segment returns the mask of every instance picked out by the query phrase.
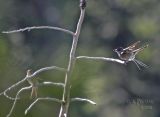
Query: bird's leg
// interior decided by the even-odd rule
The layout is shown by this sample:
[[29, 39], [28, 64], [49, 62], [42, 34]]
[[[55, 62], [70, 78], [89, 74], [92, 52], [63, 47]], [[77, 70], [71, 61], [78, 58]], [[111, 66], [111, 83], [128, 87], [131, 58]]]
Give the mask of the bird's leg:
[[124, 61], [124, 64], [127, 65], [128, 61]]
[[135, 59], [136, 62], [140, 65], [146, 68], [149, 68], [149, 66], [148, 66], [142, 62], [138, 60]]
[[141, 69], [136, 60], [133, 60], [134, 64], [135, 63], [139, 70], [141, 70]]

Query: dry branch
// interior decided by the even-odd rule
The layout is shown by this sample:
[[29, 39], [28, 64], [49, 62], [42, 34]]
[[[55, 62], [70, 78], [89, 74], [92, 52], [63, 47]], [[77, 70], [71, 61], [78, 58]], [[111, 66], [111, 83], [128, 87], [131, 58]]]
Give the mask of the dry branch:
[[70, 84], [72, 72], [74, 68], [75, 61], [76, 59], [75, 54], [77, 47], [77, 45], [81, 29], [81, 28], [83, 21], [85, 13], [85, 9], [82, 9], [81, 7], [81, 12], [79, 20], [77, 26], [76, 32], [74, 36], [73, 35], [73, 39], [72, 46], [70, 52], [70, 56], [67, 70], [65, 78], [65, 82], [63, 94], [63, 98], [61, 99], [66, 103], [62, 104], [61, 103], [61, 108], [59, 113], [59, 117], [67, 117], [69, 107], [70, 103], [70, 90], [71, 84]]
[[58, 103], [62, 103], [62, 101], [56, 98], [44, 97], [46, 98], [38, 98], [32, 103], [30, 105], [25, 111], [25, 114], [29, 113], [27, 112], [30, 111], [31, 108], [39, 101], [44, 100], [53, 101]]
[[0, 95], [5, 95], [6, 93], [7, 92], [11, 90], [13, 88], [19, 85], [27, 80], [27, 79], [36, 78], [35, 76], [41, 73], [42, 72], [52, 70], [56, 70], [64, 72], [65, 72], [67, 71], [63, 68], [58, 67], [54, 66], [50, 66], [52, 67], [45, 67], [40, 69], [36, 71], [31, 75], [27, 77], [24, 78], [11, 86], [3, 91], [3, 92], [0, 93]]
[[83, 56], [79, 56], [75, 58], [79, 59], [83, 59], [92, 60], [105, 61], [116, 62], [121, 64], [125, 64], [125, 62], [119, 59], [110, 58], [102, 57], [95, 57]]
[[64, 83], [59, 83], [44, 81], [46, 82], [39, 83], [38, 86], [48, 85], [52, 85], [57, 86], [64, 87]]
[[22, 91], [27, 90], [33, 87], [31, 86], [27, 87], [24, 87], [19, 90], [16, 95], [16, 97], [14, 101], [11, 109], [8, 115], [6, 116], [9, 117], [10, 117], [16, 104], [17, 100], [19, 96]]
[[82, 102], [87, 102], [91, 104], [96, 105], [96, 102], [92, 101], [93, 100], [82, 98], [77, 98], [79, 97], [75, 98], [71, 98], [71, 102], [79, 101]]
[[72, 31], [58, 27], [48, 26], [34, 26], [30, 27], [26, 27], [21, 29], [8, 31], [4, 31], [1, 33], [6, 33], [7, 34], [11, 33], [15, 33], [27, 31], [39, 29], [47, 29], [61, 31], [67, 33], [73, 36], [74, 34]]

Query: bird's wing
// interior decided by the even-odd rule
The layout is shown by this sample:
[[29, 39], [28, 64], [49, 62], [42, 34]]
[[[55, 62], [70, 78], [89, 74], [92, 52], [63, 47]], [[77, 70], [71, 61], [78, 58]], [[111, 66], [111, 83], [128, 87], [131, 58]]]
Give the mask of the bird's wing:
[[139, 48], [134, 50], [134, 51], [132, 52], [137, 53], [143, 50], [143, 49], [148, 47], [150, 45], [147, 45], [149, 44], [145, 45]]
[[126, 48], [123, 49], [125, 50], [132, 50], [137, 48], [137, 45], [141, 42], [139, 41], [136, 42]]

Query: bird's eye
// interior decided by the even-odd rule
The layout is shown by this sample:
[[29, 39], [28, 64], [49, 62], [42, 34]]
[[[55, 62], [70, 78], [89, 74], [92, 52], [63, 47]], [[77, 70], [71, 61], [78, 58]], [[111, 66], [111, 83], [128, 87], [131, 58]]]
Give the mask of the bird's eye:
[[122, 49], [124, 48], [121, 47], [117, 48], [117, 51], [121, 52], [122, 51], [124, 50]]

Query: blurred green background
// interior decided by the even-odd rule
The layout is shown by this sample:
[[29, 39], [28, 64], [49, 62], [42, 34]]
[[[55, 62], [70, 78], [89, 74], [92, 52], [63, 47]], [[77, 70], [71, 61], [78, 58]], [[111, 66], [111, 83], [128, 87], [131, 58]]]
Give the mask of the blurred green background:
[[[138, 40], [142, 41], [142, 45], [148, 43], [150, 46], [142, 52], [138, 54], [137, 58], [150, 66], [150, 68], [139, 71], [135, 64], [131, 62], [126, 65], [122, 65], [117, 63], [97, 61], [82, 60], [78, 60], [75, 67], [72, 79], [71, 97], [87, 97], [97, 102], [96, 107], [87, 103], [80, 103], [78, 102], [71, 104], [69, 112], [70, 117], [160, 117], [160, 111], [160, 59], [160, 0], [87, 0], [87, 4], [86, 13], [76, 53], [76, 55], [95, 56], [100, 56], [118, 58], [113, 49], [119, 46], [126, 46]], [[34, 31], [9, 34], [0, 34], [0, 92], [25, 77], [27, 69], [31, 69], [34, 71], [42, 67], [50, 66], [54, 65], [62, 67], [67, 67], [72, 40], [72, 36], [53, 30], [32, 30]], [[0, 32], [8, 30], [12, 30], [26, 27], [27, 26], [33, 26], [46, 25], [62, 27], [74, 31], [80, 14], [79, 5], [79, 0], [0, 0]], [[59, 113], [60, 105], [56, 103], [47, 101], [42, 101], [36, 104], [29, 113], [25, 116], [23, 111], [34, 101], [29, 99], [30, 95], [30, 91], [25, 91], [20, 95], [21, 99], [17, 103], [12, 115], [12, 117], [57, 117]], [[38, 97], [46, 97], [48, 96], [62, 99], [62, 89], [54, 86], [45, 86], [39, 88]], [[60, 82], [64, 82], [64, 74], [56, 71], [49, 71], [39, 75], [40, 82], [47, 81]], [[8, 113], [12, 105], [13, 101], [7, 99], [3, 96], [0, 96], [0, 117], [5, 117]], [[15, 94], [21, 87], [29, 85], [26, 81], [25, 83], [9, 92], [9, 96], [15, 96]]]

